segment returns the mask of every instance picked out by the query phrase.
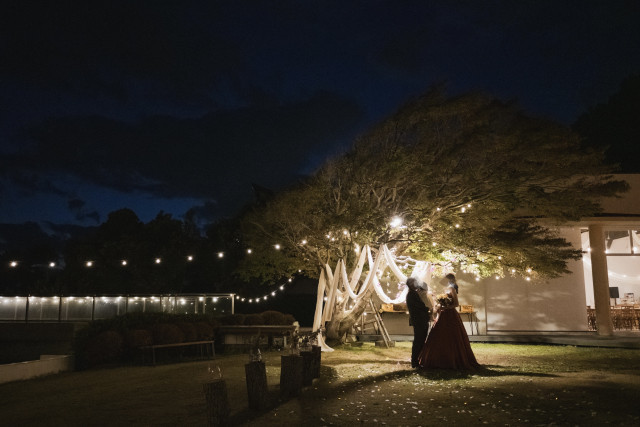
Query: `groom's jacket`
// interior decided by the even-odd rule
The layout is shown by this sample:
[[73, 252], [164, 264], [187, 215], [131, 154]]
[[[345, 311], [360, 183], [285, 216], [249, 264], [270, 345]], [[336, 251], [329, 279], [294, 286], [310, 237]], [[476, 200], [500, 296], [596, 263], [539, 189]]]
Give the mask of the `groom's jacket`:
[[409, 312], [410, 324], [415, 327], [428, 327], [429, 322], [430, 318], [430, 314], [429, 310], [422, 300], [420, 296], [416, 290], [409, 289], [406, 299], [407, 307]]

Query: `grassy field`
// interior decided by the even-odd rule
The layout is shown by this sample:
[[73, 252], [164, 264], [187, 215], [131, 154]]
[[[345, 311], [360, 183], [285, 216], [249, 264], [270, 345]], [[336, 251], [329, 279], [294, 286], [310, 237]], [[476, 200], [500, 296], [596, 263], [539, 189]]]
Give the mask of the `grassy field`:
[[640, 351], [634, 350], [532, 345], [471, 344], [483, 369], [474, 372], [416, 371], [409, 368], [410, 343], [399, 343], [395, 349], [381, 349], [365, 343], [362, 347], [350, 347], [323, 354], [321, 378], [305, 389], [300, 397], [286, 401], [278, 400], [280, 352], [265, 353], [271, 402], [271, 407], [260, 414], [248, 410], [244, 372], [247, 355], [221, 356], [215, 360], [163, 365], [109, 368], [64, 374], [28, 381], [0, 385], [1, 425], [75, 426], [103, 425], [206, 425], [202, 385], [209, 377], [208, 368], [219, 366], [227, 383], [231, 409], [231, 425], [351, 425], [355, 424], [406, 425], [526, 425], [640, 425]]

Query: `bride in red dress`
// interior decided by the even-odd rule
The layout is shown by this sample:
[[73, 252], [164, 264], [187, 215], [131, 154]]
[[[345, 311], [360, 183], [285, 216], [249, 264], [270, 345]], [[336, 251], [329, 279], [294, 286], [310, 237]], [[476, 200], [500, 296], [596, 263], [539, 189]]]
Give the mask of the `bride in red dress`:
[[423, 368], [450, 369], [474, 369], [480, 367], [472, 351], [467, 334], [461, 319], [456, 309], [458, 307], [457, 286], [454, 274], [448, 274], [449, 285], [445, 290], [446, 298], [438, 298], [436, 307], [438, 315], [418, 358], [418, 364]]

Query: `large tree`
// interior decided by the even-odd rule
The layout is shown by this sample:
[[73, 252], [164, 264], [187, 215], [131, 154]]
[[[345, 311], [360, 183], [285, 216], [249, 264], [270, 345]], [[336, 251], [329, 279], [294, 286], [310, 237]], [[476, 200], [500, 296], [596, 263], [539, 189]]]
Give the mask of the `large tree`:
[[629, 76], [623, 81], [618, 91], [609, 98], [607, 102], [596, 105], [580, 116], [573, 125], [573, 129], [583, 137], [586, 145], [591, 146], [608, 146], [606, 154], [609, 159], [619, 159], [622, 171], [626, 173], [640, 173], [640, 122], [637, 115], [640, 110], [640, 73]]
[[[349, 151], [327, 162], [313, 175], [289, 190], [280, 193], [245, 216], [243, 224], [245, 242], [254, 252], [243, 261], [241, 273], [245, 277], [275, 278], [300, 271], [316, 276], [326, 262], [332, 265], [341, 258], [352, 264], [357, 250], [367, 244], [376, 247], [383, 243], [395, 247], [395, 253], [474, 273], [479, 276], [515, 274], [547, 278], [567, 273], [567, 261], [582, 255], [557, 233], [555, 226], [600, 212], [598, 199], [625, 191], [628, 184], [611, 179], [612, 168], [602, 164], [602, 151], [581, 148], [579, 138], [567, 128], [547, 120], [526, 116], [514, 105], [477, 92], [447, 99], [438, 88], [406, 104], [397, 112], [360, 137]], [[359, 314], [355, 309], [348, 321], [338, 316], [333, 322], [341, 323], [343, 332]], [[394, 227], [391, 220], [396, 217], [402, 219], [402, 227]]]

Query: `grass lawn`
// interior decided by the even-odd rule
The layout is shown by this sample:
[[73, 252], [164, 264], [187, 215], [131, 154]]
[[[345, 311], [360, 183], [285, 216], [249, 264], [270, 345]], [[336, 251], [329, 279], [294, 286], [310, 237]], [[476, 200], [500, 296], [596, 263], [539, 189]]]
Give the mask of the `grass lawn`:
[[361, 347], [343, 348], [331, 353], [323, 353], [321, 376], [297, 398], [282, 402], [278, 398], [280, 352], [265, 353], [272, 407], [261, 413], [248, 411], [244, 371], [247, 355], [219, 356], [216, 360], [163, 365], [120, 367], [68, 373], [27, 381], [0, 385], [0, 424], [10, 426], [45, 425], [85, 426], [94, 425], [206, 425], [204, 396], [201, 385], [208, 380], [208, 367], [218, 365], [221, 369], [229, 390], [232, 425], [351, 425], [355, 424], [418, 425], [524, 425], [640, 425], [640, 351], [635, 350], [532, 345], [471, 344], [482, 369], [474, 372], [416, 371], [409, 368], [410, 343], [398, 343], [397, 348], [383, 349], [366, 343]]

